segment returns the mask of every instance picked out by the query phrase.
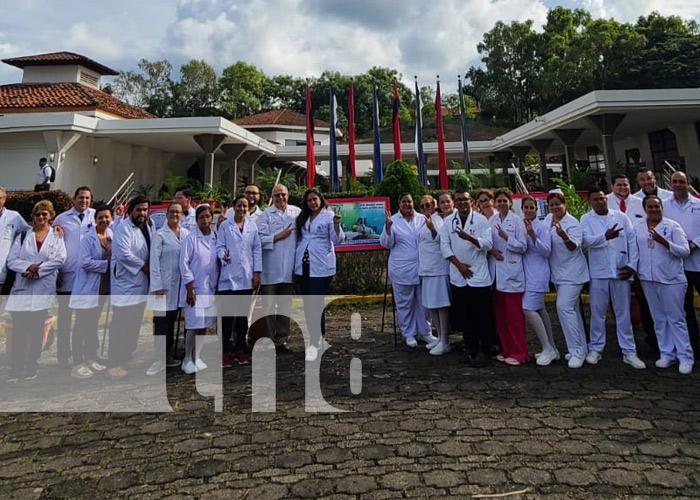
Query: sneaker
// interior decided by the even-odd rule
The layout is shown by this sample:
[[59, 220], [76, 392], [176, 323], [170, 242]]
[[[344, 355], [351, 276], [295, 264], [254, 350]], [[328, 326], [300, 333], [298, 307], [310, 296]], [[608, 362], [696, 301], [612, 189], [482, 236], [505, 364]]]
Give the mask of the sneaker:
[[495, 359], [500, 362], [505, 362], [507, 358], [500, 354], [499, 354], [495, 356]]
[[280, 345], [275, 346], [276, 355], [277, 354], [284, 355], [293, 354], [294, 351], [292, 350], [284, 344]]
[[547, 366], [551, 364], [551, 362], [560, 359], [559, 353], [555, 350], [549, 350], [547, 351], [543, 351], [536, 359], [536, 364], [539, 366]]
[[71, 377], [78, 379], [86, 379], [93, 378], [94, 374], [89, 367], [85, 364], [81, 364], [72, 368], [71, 373]]
[[439, 339], [434, 336], [430, 333], [431, 334], [423, 335], [417, 335], [415, 340], [419, 340], [427, 344], [431, 344], [431, 343], [439, 341]]
[[664, 358], [660, 358], [656, 361], [655, 365], [657, 368], [661, 368], [663, 369], [668, 368], [676, 364], [676, 360], [671, 360]]
[[318, 355], [318, 350], [315, 346], [311, 345], [306, 348], [306, 352], [305, 359], [308, 362], [312, 362], [316, 360]]
[[151, 376], [153, 376], [164, 370], [166, 368], [166, 364], [162, 361], [161, 360], [157, 360], [152, 364], [146, 372], [146, 375]]
[[249, 364], [249, 360], [244, 351], [243, 350], [239, 350], [235, 353], [234, 358], [235, 360], [238, 364], [243, 365]]
[[506, 364], [513, 366], [517, 366], [521, 364], [521, 362], [516, 359], [511, 357], [507, 357], [504, 361]]
[[166, 367], [177, 367], [181, 365], [181, 361], [176, 359], [171, 356], [167, 356], [166, 361]]
[[590, 364], [595, 365], [602, 359], [602, 355], [600, 352], [596, 351], [589, 351], [585, 358], [586, 363]]
[[571, 355], [569, 360], [568, 363], [568, 367], [572, 369], [577, 369], [582, 367], [586, 359], [585, 357], [581, 356], [577, 356]]
[[538, 359], [543, 353], [543, 351], [539, 352], [537, 352], [533, 354], [533, 358], [536, 359]]
[[230, 355], [228, 352], [224, 352], [222, 356], [222, 365], [221, 363], [222, 368], [227, 368], [232, 367], [232, 364]]
[[405, 341], [407, 346], [413, 348], [417, 347], [417, 341], [415, 337], [407, 337]]
[[565, 354], [564, 358], [567, 362], [568, 361], [571, 359], [571, 355], [572, 354], [569, 353]]
[[84, 364], [94, 373], [98, 373], [102, 372], [107, 368], [104, 365], [94, 360], [89, 360]]
[[436, 340], [426, 344], [426, 349], [431, 350], [440, 344], [440, 340], [436, 338]]
[[119, 366], [111, 368], [107, 371], [107, 375], [113, 378], [121, 378], [125, 377], [128, 373], [126, 370]]
[[636, 369], [646, 369], [646, 364], [635, 354], [629, 354], [623, 356], [623, 363], [627, 364], [631, 366]]
[[194, 363], [198, 371], [206, 370], [208, 367], [209, 366], [205, 364], [201, 358], [197, 358]]
[[432, 348], [429, 352], [431, 355], [436, 355], [436, 356], [445, 354], [450, 352], [451, 349], [449, 343], [438, 343], [437, 345]]
[[689, 363], [685, 363], [681, 362], [679, 365], [679, 373], [685, 375], [691, 374], [691, 373], [693, 369], [693, 365]]
[[186, 362], [182, 362], [181, 368], [184, 373], [189, 375], [197, 372], [197, 368], [194, 362], [190, 361]]

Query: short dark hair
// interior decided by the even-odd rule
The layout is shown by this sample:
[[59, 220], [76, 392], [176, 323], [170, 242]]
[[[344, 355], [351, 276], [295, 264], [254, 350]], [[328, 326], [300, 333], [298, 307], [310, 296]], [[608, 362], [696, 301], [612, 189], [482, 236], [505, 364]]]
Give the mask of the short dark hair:
[[92, 192], [90, 187], [86, 186], [81, 186], [77, 188], [74, 193], [74, 198], [76, 198], [81, 191], [86, 191], [90, 193], [92, 199]]
[[213, 211], [211, 206], [206, 203], [204, 203], [197, 206], [195, 214], [195, 220], [198, 221], [200, 214], [204, 212], [205, 211], [209, 211], [213, 216]]
[[453, 195], [451, 192], [447, 191], [442, 191], [437, 195], [437, 199], [439, 202], [439, 200], [443, 195], [447, 195], [448, 196], [453, 200]]
[[239, 200], [244, 199], [247, 201], [248, 201], [246, 197], [242, 194], [237, 196], [232, 200], [231, 205], [231, 207], [235, 207], [235, 206]]
[[648, 172], [653, 174], [654, 173], [652, 169], [648, 167], [642, 167], [638, 170], [637, 174], [643, 173], [647, 173]]
[[588, 190], [588, 198], [589, 198], [594, 194], [599, 193], [603, 193], [605, 196], [605, 194], [604, 190], [599, 187], [593, 187]]
[[189, 186], [187, 185], [177, 187], [174, 193], [182, 192], [184, 196], [191, 199], [194, 197], [194, 193], [193, 189]]
[[[460, 189], [456, 189], [454, 193], [455, 197], [458, 194], [469, 194], [471, 198], [471, 194], [469, 190], [464, 188], [458, 188]], [[443, 194], [445, 193], [440, 193]]]
[[611, 184], [615, 185], [616, 180], [620, 179], [624, 179], [628, 181], [629, 181], [629, 177], [625, 174], [617, 174], [611, 177]]
[[136, 196], [130, 200], [127, 206], [127, 213], [131, 213], [135, 208], [137, 206], [144, 203], [148, 204], [150, 207], [150, 201], [147, 196], [143, 195], [138, 195]]
[[105, 203], [99, 202], [101, 203], [97, 203], [94, 207], [96, 217], [99, 212], [105, 211], [109, 211], [111, 215], [113, 215], [113, 211], [111, 207]]
[[647, 201], [651, 199], [655, 199], [656, 200], [663, 206], [663, 203], [661, 199], [656, 195], [651, 194], [644, 197], [642, 201], [643, 207], [643, 209], [646, 209]]
[[512, 204], [512, 199], [510, 191], [505, 189], [498, 189], [493, 193], [493, 197], [495, 201], [499, 196], [504, 195]]
[[399, 195], [398, 200], [399, 204], [406, 196], [411, 196], [411, 199], [413, 199], [412, 194], [409, 192], [404, 192]]
[[549, 203], [551, 199], [558, 199], [561, 203], [566, 204], [565, 198], [563, 194], [558, 192], [551, 192], [547, 197], [546, 201]]
[[39, 159], [39, 163], [43, 162], [41, 161], [45, 162], [48, 162], [47, 158], [43, 157]]

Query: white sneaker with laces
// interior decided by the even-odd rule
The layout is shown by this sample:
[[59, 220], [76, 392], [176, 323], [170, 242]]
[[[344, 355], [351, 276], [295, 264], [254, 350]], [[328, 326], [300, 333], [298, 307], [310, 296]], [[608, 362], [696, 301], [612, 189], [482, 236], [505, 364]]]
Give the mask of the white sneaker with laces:
[[194, 363], [198, 371], [205, 370], [208, 368], [208, 364], [207, 366], [201, 359], [196, 359]]
[[623, 356], [623, 363], [627, 364], [631, 366], [636, 369], [646, 369], [646, 364], [635, 354], [629, 354]]
[[602, 354], [600, 352], [596, 351], [588, 351], [590, 352], [586, 355], [585, 360], [588, 364], [596, 365], [602, 358]]
[[663, 369], [668, 368], [674, 365], [677, 362], [674, 360], [670, 360], [665, 358], [661, 358], [656, 361], [655, 365], [657, 368], [661, 368]]
[[405, 341], [407, 346], [413, 348], [417, 347], [418, 344], [416, 338], [414, 337], [407, 337]]
[[187, 375], [196, 373], [197, 369], [197, 368], [194, 362], [190, 360], [191, 361], [184, 362], [182, 363], [181, 368], [184, 373], [189, 374]]
[[569, 360], [568, 363], [568, 367], [572, 369], [577, 369], [582, 367], [584, 363], [585, 359], [583, 356], [576, 356], [572, 355]]
[[679, 373], [682, 374], [687, 375], [691, 374], [693, 369], [693, 365], [689, 363], [685, 363], [681, 362], [679, 366]]
[[440, 340], [436, 338], [436, 340], [432, 342], [426, 344], [426, 349], [431, 350], [440, 344]]
[[318, 348], [312, 345], [310, 345], [306, 348], [306, 352], [305, 359], [308, 362], [312, 362], [316, 360], [318, 355]]
[[165, 369], [166, 365], [163, 361], [159, 360], [157, 360], [150, 366], [146, 373], [146, 375], [151, 376], [153, 376]]
[[440, 340], [439, 339], [431, 334], [426, 334], [428, 335], [420, 335], [416, 336], [416, 339], [420, 341], [427, 343], [425, 344], [430, 344], [434, 342], [438, 342]]
[[429, 353], [432, 355], [436, 355], [436, 356], [445, 354], [450, 352], [451, 349], [449, 343], [438, 343], [438, 344], [431, 349], [430, 349]]
[[547, 351], [543, 351], [537, 358], [535, 363], [539, 366], [548, 366], [553, 361], [559, 358], [558, 352], [554, 350], [549, 350]]

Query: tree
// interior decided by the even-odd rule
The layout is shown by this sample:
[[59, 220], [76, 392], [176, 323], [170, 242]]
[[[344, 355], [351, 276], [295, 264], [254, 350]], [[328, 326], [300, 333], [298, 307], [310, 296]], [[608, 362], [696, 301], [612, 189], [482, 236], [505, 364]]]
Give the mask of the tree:
[[388, 196], [390, 199], [392, 213], [398, 210], [398, 197], [404, 193], [410, 193], [416, 205], [420, 198], [425, 193], [425, 189], [418, 178], [416, 167], [409, 164], [401, 160], [395, 160], [385, 167], [384, 176], [382, 180], [375, 188], [375, 195], [380, 196]]
[[222, 108], [228, 117], [237, 118], [254, 114], [261, 111], [266, 97], [266, 90], [270, 85], [268, 77], [255, 66], [240, 61], [224, 69], [218, 84], [221, 90]]
[[219, 95], [217, 75], [214, 69], [203, 60], [192, 60], [180, 67], [180, 80], [171, 86], [172, 100], [172, 116], [207, 116], [219, 114]]
[[154, 97], [167, 93], [171, 84], [172, 65], [168, 60], [150, 61], [145, 59], [141, 59], [138, 64], [139, 71], [122, 71], [112, 85], [113, 95], [118, 98], [132, 105], [142, 107], [148, 107]]
[[301, 113], [305, 113], [305, 93], [306, 81], [302, 78], [298, 78], [288, 75], [279, 75], [268, 79], [263, 92], [263, 108], [267, 110], [277, 108], [287, 108]]

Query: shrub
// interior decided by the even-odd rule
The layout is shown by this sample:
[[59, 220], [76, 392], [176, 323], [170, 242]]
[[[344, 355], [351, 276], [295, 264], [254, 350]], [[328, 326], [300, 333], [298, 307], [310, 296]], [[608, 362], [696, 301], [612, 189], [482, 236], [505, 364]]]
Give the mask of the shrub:
[[377, 185], [374, 191], [375, 196], [389, 196], [391, 205], [391, 211], [395, 213], [398, 209], [398, 197], [404, 193], [409, 193], [413, 196], [414, 203], [417, 203], [420, 197], [424, 194], [425, 190], [418, 177], [415, 167], [401, 160], [396, 160], [386, 167], [383, 180]]
[[331, 284], [331, 294], [361, 295], [383, 293], [387, 261], [386, 251], [365, 251], [363, 252], [341, 252], [337, 254], [337, 272]]
[[64, 191], [58, 190], [51, 190], [53, 191], [34, 192], [27, 191], [11, 193], [7, 193], [7, 197], [5, 205], [8, 209], [18, 211], [25, 220], [31, 223], [31, 213], [33, 208], [36, 203], [42, 200], [48, 200], [52, 202], [57, 215], [71, 208], [72, 204], [72, 197]]

